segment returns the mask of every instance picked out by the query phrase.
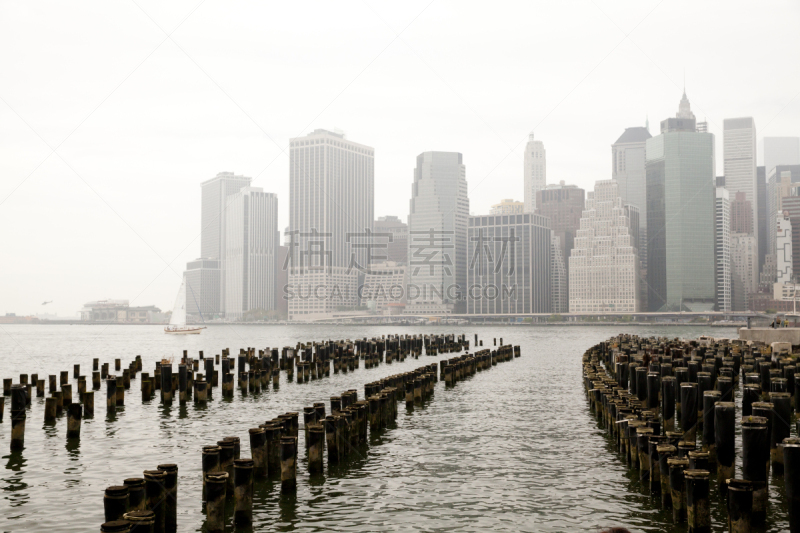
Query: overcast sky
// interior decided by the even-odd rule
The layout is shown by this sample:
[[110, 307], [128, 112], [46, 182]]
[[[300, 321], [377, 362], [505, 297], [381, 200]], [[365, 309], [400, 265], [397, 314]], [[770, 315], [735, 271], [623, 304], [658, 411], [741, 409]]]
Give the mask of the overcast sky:
[[403, 1], [307, 2], [156, 1], [40, 2], [3, 0], [0, 11], [0, 313], [74, 315], [86, 301], [113, 298], [171, 309], [185, 263], [200, 254], [200, 182], [226, 170], [253, 177], [253, 185], [279, 195], [281, 229], [288, 224], [288, 139], [321, 128], [343, 130], [351, 140], [375, 147], [375, 214], [407, 217], [416, 154], [427, 150], [460, 151], [466, 166], [472, 213], [481, 215], [502, 198], [523, 199], [523, 147], [531, 130], [546, 146], [548, 184], [562, 180], [590, 189], [595, 180], [610, 178], [610, 146], [627, 126], [642, 126], [649, 115], [651, 133], [657, 133], [659, 121], [676, 113], [685, 75], [687, 93], [698, 120], [706, 119], [717, 138], [717, 170], [722, 171], [722, 120], [729, 117], [754, 116], [760, 145], [762, 136], [800, 135], [800, 34], [798, 1], [571, 0], [528, 2]]

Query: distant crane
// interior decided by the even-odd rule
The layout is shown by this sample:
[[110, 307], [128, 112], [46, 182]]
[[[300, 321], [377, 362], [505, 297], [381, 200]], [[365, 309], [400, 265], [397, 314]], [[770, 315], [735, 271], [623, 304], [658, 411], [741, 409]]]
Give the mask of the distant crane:
[[41, 305], [43, 306], [48, 304], [53, 302], [51, 301], [44, 301]]

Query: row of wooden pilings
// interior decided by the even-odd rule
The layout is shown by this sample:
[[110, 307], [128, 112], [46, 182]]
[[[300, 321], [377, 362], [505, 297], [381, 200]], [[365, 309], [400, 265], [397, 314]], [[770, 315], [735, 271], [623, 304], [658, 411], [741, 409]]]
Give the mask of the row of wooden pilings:
[[[359, 367], [360, 358], [365, 360], [365, 368], [373, 368], [383, 362], [404, 361], [407, 356], [419, 357], [424, 348], [429, 355], [445, 351], [459, 351], [469, 348], [469, 343], [463, 335], [389, 335], [381, 338], [316, 342], [287, 347], [258, 350], [254, 348], [241, 349], [237, 357], [231, 357], [227, 347], [213, 358], [206, 358], [199, 352], [199, 360], [189, 357], [186, 350], [176, 372], [167, 360], [157, 362], [152, 376], [147, 372], [141, 372], [141, 394], [143, 402], [151, 401], [156, 391], [160, 391], [160, 400], [164, 403], [172, 403], [174, 396], [183, 404], [193, 397], [196, 404], [203, 405], [213, 398], [213, 388], [220, 386], [221, 371], [222, 398], [232, 398], [234, 394], [234, 368], [239, 368], [238, 383], [241, 394], [256, 393], [269, 387], [279, 388], [281, 369], [286, 373], [288, 381], [293, 381], [297, 368], [297, 383], [303, 383], [329, 376], [331, 367], [335, 373], [352, 371]], [[94, 391], [101, 389], [101, 383], [106, 382], [106, 406], [108, 413], [125, 404], [125, 392], [142, 369], [142, 359], [139, 354], [123, 371], [120, 358], [114, 360], [115, 375], [109, 372], [109, 363], [100, 364], [98, 357], [92, 360], [91, 390], [87, 390], [86, 376], [81, 375], [79, 363], [73, 366], [73, 375], [77, 389], [77, 402], [73, 402], [73, 388], [68, 371], [61, 371], [59, 375], [48, 375], [50, 397], [45, 399], [44, 422], [53, 423], [67, 411], [67, 439], [79, 439], [82, 419], [94, 417]], [[3, 394], [0, 398], [0, 424], [4, 419], [5, 397], [11, 397], [11, 451], [24, 450], [25, 423], [34, 388], [38, 397], [45, 397], [45, 380], [34, 374], [21, 374], [17, 385], [11, 378], [3, 378]], [[202, 367], [206, 375], [198, 373]]]
[[[330, 398], [330, 415], [326, 415], [325, 403], [317, 402], [303, 409], [303, 430], [309, 475], [320, 475], [324, 469], [323, 461], [326, 447], [328, 466], [344, 462], [354, 455], [361, 455], [360, 450], [368, 441], [368, 434], [391, 428], [398, 415], [397, 404], [405, 399], [406, 407], [422, 406], [433, 397], [436, 382], [445, 378], [449, 387], [479, 371], [520, 356], [520, 347], [502, 346], [496, 351], [484, 350], [441, 361], [441, 373], [437, 374], [437, 364], [427, 365], [412, 371], [391, 376], [364, 386], [365, 400], [359, 400], [357, 390], [349, 390]], [[202, 448], [202, 465], [207, 518], [204, 530], [211, 533], [224, 531], [226, 499], [234, 499], [234, 524], [245, 526], [252, 524], [253, 485], [260, 480], [280, 477], [282, 494], [296, 491], [299, 412], [289, 412], [249, 430], [251, 458], [238, 459], [238, 437], [229, 437]]]
[[[716, 488], [726, 505], [728, 531], [747, 532], [764, 524], [767, 520], [770, 468], [774, 474], [772, 482], [782, 482], [785, 488], [791, 533], [800, 533], [800, 438], [791, 436], [792, 420], [800, 409], [800, 375], [795, 375], [795, 358], [786, 353], [773, 353], [769, 346], [749, 346], [741, 342], [701, 338], [698, 342], [620, 335], [593, 347], [583, 355], [584, 384], [592, 410], [614, 440], [623, 459], [639, 476], [653, 497], [660, 498], [662, 508], [671, 509], [674, 523], [687, 523], [689, 532], [711, 531], [710, 484], [716, 473]], [[736, 444], [737, 396], [741, 396], [741, 479], [735, 476], [737, 451]]]
[[[73, 369], [73, 377], [77, 382], [77, 395], [73, 396], [73, 388], [68, 371], [61, 371], [60, 375], [48, 375], [48, 384], [50, 397], [45, 398], [44, 413], [44, 423], [55, 423], [62, 414], [67, 412], [67, 426], [66, 435], [68, 439], [79, 439], [82, 419], [94, 417], [95, 410], [94, 391], [100, 389], [102, 380], [106, 380], [113, 392], [113, 406], [124, 404], [124, 390], [130, 387], [131, 378], [141, 369], [141, 356], [138, 356], [120, 376], [108, 375], [109, 363], [104, 363], [101, 367], [97, 358], [93, 360], [91, 390], [87, 390], [86, 376], [80, 374], [80, 365], [76, 364]], [[6, 396], [11, 396], [11, 438], [10, 447], [12, 451], [24, 450], [25, 425], [34, 390], [37, 397], [44, 397], [46, 391], [45, 380], [34, 374], [20, 374], [19, 383], [14, 384], [12, 379], [8, 378], [3, 379], [3, 395], [0, 399], [0, 422], [3, 422], [3, 410]], [[115, 370], [120, 371], [121, 359], [115, 359]]]
[[[519, 346], [502, 346], [495, 350], [484, 349], [472, 354], [468, 353], [369, 383], [364, 386], [364, 400], [359, 400], [357, 390], [349, 390], [330, 398], [330, 414], [326, 416], [326, 406], [322, 401], [303, 408], [303, 431], [309, 475], [323, 474], [326, 455], [328, 465], [343, 464], [354, 456], [360, 456], [370, 434], [393, 428], [398, 415], [397, 404], [405, 400], [407, 408], [424, 407], [433, 396], [436, 382], [442, 379], [449, 388], [477, 372], [521, 355]], [[245, 526], [252, 523], [254, 485], [266, 479], [281, 480], [281, 493], [293, 493], [297, 486], [298, 439], [300, 431], [300, 412], [288, 412], [248, 431], [251, 457], [240, 457], [240, 438], [230, 436], [202, 448], [203, 499], [206, 513], [205, 531], [212, 533], [224, 531], [226, 522], [226, 504], [233, 499], [234, 523]], [[100, 531], [128, 532], [171, 531], [171, 509], [168, 504], [159, 510], [159, 502], [170, 502], [171, 495], [157, 498], [158, 485], [152, 485], [153, 500], [148, 492], [145, 506], [128, 488], [128, 500], [109, 509], [107, 500], [106, 521]], [[461, 351], [462, 342], [451, 344], [431, 344], [432, 348], [447, 352]], [[125, 487], [108, 487], [106, 499], [117, 495], [124, 501]], [[143, 479], [125, 480], [125, 486], [144, 481], [146, 489], [150, 471], [146, 471]], [[361, 356], [367, 360], [372, 352], [366, 348]], [[172, 494], [177, 497], [177, 479]], [[166, 365], [160, 365], [163, 377]]]

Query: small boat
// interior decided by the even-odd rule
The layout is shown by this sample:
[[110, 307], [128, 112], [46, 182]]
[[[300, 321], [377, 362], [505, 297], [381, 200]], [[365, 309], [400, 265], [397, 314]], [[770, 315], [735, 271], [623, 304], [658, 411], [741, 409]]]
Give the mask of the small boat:
[[170, 334], [179, 335], [200, 334], [205, 327], [197, 326], [187, 326], [186, 321], [186, 284], [185, 277], [182, 281], [173, 309], [169, 325], [164, 328], [165, 333]]

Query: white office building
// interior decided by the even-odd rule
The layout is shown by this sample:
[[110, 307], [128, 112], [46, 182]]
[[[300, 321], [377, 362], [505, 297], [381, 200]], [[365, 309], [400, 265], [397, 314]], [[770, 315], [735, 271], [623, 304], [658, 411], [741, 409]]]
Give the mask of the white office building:
[[531, 133], [525, 149], [524, 160], [524, 210], [528, 213], [534, 213], [537, 207], [536, 202], [536, 193], [546, 187], [546, 152], [542, 141], [534, 140], [534, 134]]
[[464, 312], [466, 306], [465, 293], [467, 281], [467, 231], [469, 216], [469, 201], [462, 154], [454, 152], [424, 152], [417, 157], [408, 222], [409, 235], [407, 304], [405, 314], [447, 314], [455, 312]]
[[[252, 178], [234, 174], [233, 172], [220, 172], [213, 178], [201, 183], [201, 257], [187, 265], [187, 270], [192, 272], [187, 278], [187, 282], [192, 290], [187, 291], [187, 311], [191, 314], [202, 312], [206, 316], [214, 316], [224, 313], [226, 294], [225, 260], [226, 246], [226, 212], [232, 200], [236, 198], [242, 189], [250, 185]], [[219, 295], [213, 299], [205, 297], [213, 290], [219, 290]], [[188, 298], [192, 293], [204, 301], [195, 303]]]
[[563, 245], [559, 236], [553, 234], [550, 254], [551, 262], [550, 272], [551, 278], [551, 309], [553, 313], [567, 313], [569, 310], [569, 301], [567, 271], [564, 259]]
[[[752, 214], [751, 228], [745, 233], [753, 235], [757, 245], [758, 232], [755, 226], [758, 220], [757, 207], [757, 155], [756, 128], [752, 117], [725, 119], [723, 124], [724, 134], [723, 144], [724, 152], [724, 164], [725, 186], [733, 199], [737, 192], [743, 192], [750, 203]], [[753, 274], [746, 277], [758, 280], [758, 264], [756, 261]]]
[[248, 311], [253, 310], [271, 311], [277, 308], [276, 280], [278, 264], [278, 249], [280, 241], [278, 226], [278, 201], [275, 193], [265, 193], [261, 188], [245, 187], [238, 194], [231, 198], [225, 214], [226, 220], [226, 228], [225, 280], [226, 288], [224, 305], [226, 318], [239, 319]]
[[730, 224], [730, 203], [729, 192], [723, 187], [717, 187], [715, 203], [715, 265], [716, 311], [731, 312], [731, 271]]
[[358, 304], [356, 289], [370, 262], [370, 244], [374, 218], [374, 148], [345, 139], [345, 134], [318, 129], [306, 136], [290, 139], [290, 222], [287, 236], [289, 280], [288, 316], [290, 320], [304, 320], [329, 315], [335, 311], [354, 307]]
[[623, 204], [616, 181], [612, 180], [596, 181], [594, 191], [587, 194], [586, 204], [569, 261], [569, 311], [573, 313], [640, 312], [639, 287], [639, 260]]

